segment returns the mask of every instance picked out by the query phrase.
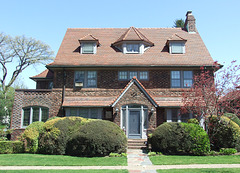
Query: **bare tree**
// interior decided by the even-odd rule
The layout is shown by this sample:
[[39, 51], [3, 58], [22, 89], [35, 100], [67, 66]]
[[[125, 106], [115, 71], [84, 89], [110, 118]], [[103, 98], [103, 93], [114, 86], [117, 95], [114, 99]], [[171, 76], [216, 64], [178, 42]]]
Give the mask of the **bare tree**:
[[[53, 59], [52, 54], [53, 56], [53, 53], [48, 45], [40, 41], [36, 40], [32, 38], [28, 38], [24, 36], [18, 36], [14, 38], [13, 38], [2, 33], [0, 33], [0, 69], [2, 72], [0, 79], [1, 90], [2, 90], [5, 94], [8, 89], [13, 83], [22, 71], [28, 67], [29, 66], [34, 64], [45, 63]], [[14, 71], [10, 75], [9, 72], [8, 71], [9, 65], [14, 65], [15, 67]], [[10, 78], [8, 83], [6, 83], [7, 77], [9, 74]]]

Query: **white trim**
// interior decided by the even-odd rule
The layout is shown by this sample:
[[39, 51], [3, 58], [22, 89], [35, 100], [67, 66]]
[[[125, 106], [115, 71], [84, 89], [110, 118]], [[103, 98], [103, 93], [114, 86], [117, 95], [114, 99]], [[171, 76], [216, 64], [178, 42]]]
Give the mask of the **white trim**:
[[[96, 54], [97, 52], [97, 46], [96, 42], [82, 41], [82, 43], [80, 45], [80, 53], [83, 54]], [[93, 52], [91, 53], [84, 53], [82, 48], [84, 47], [84, 44], [92, 44], [93, 46]]]

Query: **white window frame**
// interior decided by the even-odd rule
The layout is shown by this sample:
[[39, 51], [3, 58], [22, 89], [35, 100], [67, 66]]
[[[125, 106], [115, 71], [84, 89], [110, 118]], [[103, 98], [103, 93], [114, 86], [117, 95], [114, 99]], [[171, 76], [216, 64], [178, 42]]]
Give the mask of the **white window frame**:
[[[177, 118], [177, 122], [182, 122], [180, 113], [180, 109], [176, 108], [172, 108], [174, 109], [166, 109], [166, 121], [169, 122], [173, 122], [172, 119], [172, 112], [173, 110], [177, 110], [177, 115], [178, 113]], [[193, 118], [193, 114], [191, 113], [189, 113], [189, 119]]]
[[[169, 44], [169, 48], [170, 54], [184, 54], [185, 52], [185, 43], [183, 42], [170, 42]], [[181, 51], [180, 52], [176, 52], [172, 51], [175, 49], [173, 49], [174, 45], [175, 45], [178, 44], [181, 46]]]
[[[76, 82], [83, 82], [83, 88], [97, 88], [97, 71], [86, 71], [82, 70], [80, 71], [75, 71], [74, 74], [74, 85], [75, 83]], [[96, 86], [91, 86], [88, 84], [88, 80], [91, 78], [88, 78], [88, 73], [91, 72], [95, 72], [96, 73], [96, 77], [91, 79], [94, 79], [96, 82]], [[76, 73], [78, 72], [83, 72], [84, 73], [84, 77], [83, 81], [79, 80], [76, 79]]]
[[[96, 54], [97, 52], [97, 44], [94, 42], [82, 42], [80, 48], [81, 48], [80, 52], [81, 50], [81, 54]], [[92, 44], [93, 48], [93, 52], [84, 52], [84, 45], [86, 44]]]
[[74, 116], [80, 117], [80, 109], [84, 109], [87, 110], [88, 117], [84, 117], [87, 118], [91, 118], [91, 114], [92, 110], [97, 110], [97, 119], [102, 119], [103, 115], [103, 109], [101, 108], [68, 108], [64, 109], [66, 110], [66, 117], [72, 116], [71, 114], [71, 110], [74, 109], [76, 110], [77, 114]]
[[[171, 89], [172, 88], [190, 88], [193, 86], [185, 86], [184, 84], [184, 80], [192, 80], [192, 85], [193, 83], [193, 71], [189, 70], [179, 71], [181, 70], [172, 70], [170, 76]], [[179, 77], [180, 83], [180, 87], [176, 87], [171, 84], [174, 82], [171, 82], [175, 79], [172, 78], [172, 72], [180, 72], [180, 79]], [[191, 72], [192, 74], [192, 78], [191, 79], [189, 78], [184, 78], [184, 72]], [[176, 78], [175, 80], [177, 80]]]
[[[127, 43], [123, 43], [122, 46], [122, 50], [124, 54], [143, 54], [146, 49], [144, 48], [144, 44], [143, 43], [135, 42], [129, 42]], [[127, 46], [130, 45], [138, 45], [138, 51], [127, 51]]]
[[[39, 108], [39, 117], [38, 121], [42, 121], [42, 108], [47, 109], [48, 111], [48, 119], [49, 117], [49, 108], [41, 106], [30, 106], [22, 108], [21, 123], [21, 128], [26, 128], [27, 126], [31, 124], [33, 123], [33, 108]], [[24, 125], [24, 109], [28, 109], [29, 107], [30, 111], [30, 119], [29, 123], [26, 127], [26, 125]]]
[[[131, 80], [133, 78], [130, 78], [130, 72], [136, 72], [137, 74], [136, 78], [139, 80], [144, 81], [148, 81], [149, 79], [149, 72], [147, 71], [118, 71], [118, 80], [121, 81]], [[141, 79], [140, 77], [140, 73], [142, 72], [146, 72], [147, 74], [147, 79]], [[120, 73], [123, 72], [127, 73], [127, 78], [125, 79], [121, 79], [120, 77]]]

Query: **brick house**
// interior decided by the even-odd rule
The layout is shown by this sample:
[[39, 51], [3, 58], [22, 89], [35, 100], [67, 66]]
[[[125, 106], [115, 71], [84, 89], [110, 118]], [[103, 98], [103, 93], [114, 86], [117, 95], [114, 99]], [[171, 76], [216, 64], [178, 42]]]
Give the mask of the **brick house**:
[[56, 116], [80, 116], [88, 118], [95, 118], [109, 120], [114, 122], [120, 126], [125, 132], [128, 138], [147, 138], [147, 130], [155, 128], [164, 122], [179, 121], [186, 121], [193, 116], [189, 114], [178, 116], [180, 108], [182, 104], [181, 100], [182, 92], [192, 86], [194, 74], [198, 73], [201, 66], [208, 68], [212, 67], [213, 61], [195, 26], [195, 19], [190, 10], [186, 15], [185, 28], [137, 28], [133, 27], [127, 28], [80, 28], [68, 29], [53, 63], [48, 64], [45, 71], [30, 78], [36, 82], [36, 89], [16, 90], [11, 126], [14, 131], [15, 136], [19, 135], [24, 129], [28, 125], [35, 121], [46, 121], [48, 118]]

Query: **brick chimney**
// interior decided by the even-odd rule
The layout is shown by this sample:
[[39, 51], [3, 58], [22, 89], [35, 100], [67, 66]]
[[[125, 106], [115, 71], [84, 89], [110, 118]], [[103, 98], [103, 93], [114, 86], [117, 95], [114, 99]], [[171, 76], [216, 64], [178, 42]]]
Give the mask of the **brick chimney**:
[[198, 30], [196, 30], [195, 18], [192, 14], [192, 11], [187, 11], [186, 15], [185, 26], [184, 24], [184, 29], [190, 33], [194, 33]]

